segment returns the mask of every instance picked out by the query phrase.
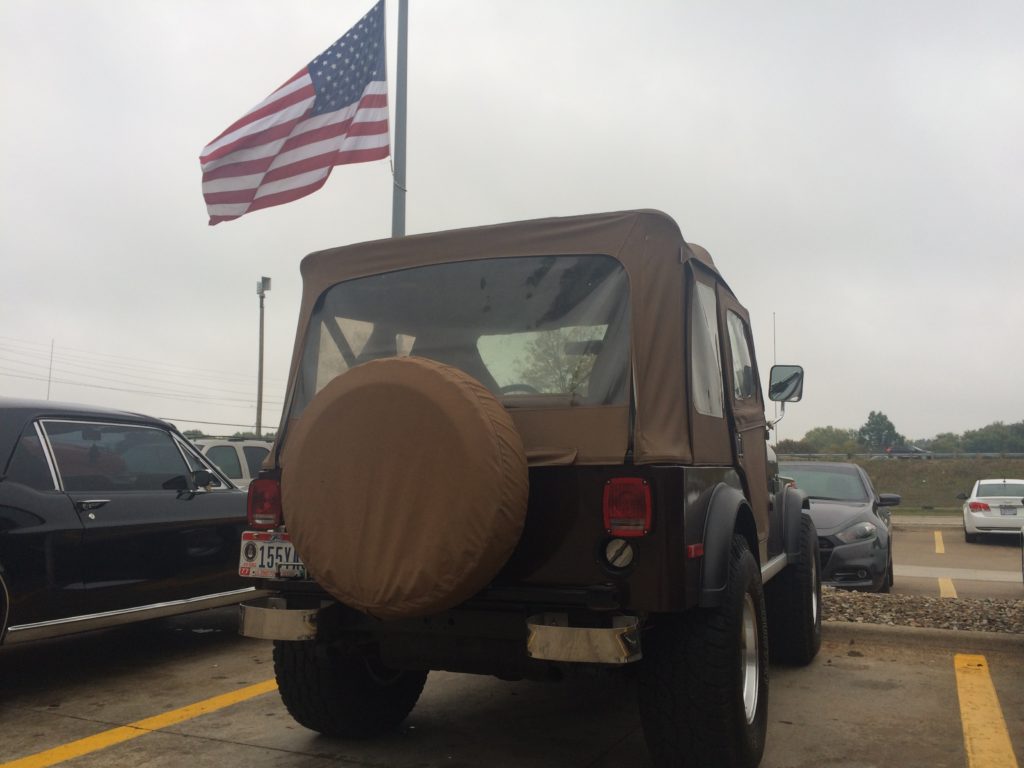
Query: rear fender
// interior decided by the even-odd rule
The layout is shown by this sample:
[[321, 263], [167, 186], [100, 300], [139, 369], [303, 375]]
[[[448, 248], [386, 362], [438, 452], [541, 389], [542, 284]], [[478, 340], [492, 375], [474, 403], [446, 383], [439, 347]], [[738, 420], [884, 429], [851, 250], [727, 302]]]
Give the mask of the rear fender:
[[748, 502], [740, 491], [733, 487], [720, 483], [715, 489], [709, 502], [703, 539], [704, 553], [701, 563], [701, 587], [699, 602], [700, 607], [716, 607], [720, 605], [726, 589], [732, 540], [734, 533], [741, 533], [747, 538], [756, 559], [758, 551], [755, 526]]

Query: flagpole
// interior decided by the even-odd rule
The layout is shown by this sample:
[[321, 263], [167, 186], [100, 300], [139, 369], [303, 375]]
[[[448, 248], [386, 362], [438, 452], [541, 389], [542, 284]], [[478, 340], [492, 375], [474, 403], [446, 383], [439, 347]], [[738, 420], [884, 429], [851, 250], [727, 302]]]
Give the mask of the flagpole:
[[392, 237], [400, 237], [405, 235], [406, 136], [407, 47], [408, 0], [399, 0], [398, 25], [398, 41], [396, 87], [395, 131], [394, 156]]

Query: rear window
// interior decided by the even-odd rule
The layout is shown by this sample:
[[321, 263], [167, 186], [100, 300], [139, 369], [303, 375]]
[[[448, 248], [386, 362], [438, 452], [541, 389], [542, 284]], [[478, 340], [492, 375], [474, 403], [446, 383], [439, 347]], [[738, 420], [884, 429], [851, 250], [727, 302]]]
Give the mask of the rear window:
[[980, 483], [977, 492], [976, 497], [1019, 497], [1024, 498], [1024, 483]]
[[629, 296], [627, 275], [619, 262], [605, 255], [487, 259], [432, 265], [355, 279], [334, 286], [321, 296], [314, 310], [304, 349], [291, 415], [298, 416], [316, 393], [337, 376], [356, 365], [375, 359], [411, 355], [423, 356], [460, 369], [478, 380], [511, 407], [526, 396], [532, 407], [623, 404], [626, 400], [629, 365]]

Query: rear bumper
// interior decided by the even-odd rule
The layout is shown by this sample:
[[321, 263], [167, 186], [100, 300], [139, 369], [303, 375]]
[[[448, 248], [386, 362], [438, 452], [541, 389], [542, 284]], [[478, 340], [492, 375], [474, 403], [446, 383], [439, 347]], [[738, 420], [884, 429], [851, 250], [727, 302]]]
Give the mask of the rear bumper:
[[[288, 597], [278, 595], [240, 604], [240, 632], [243, 636], [280, 641], [343, 640], [346, 633], [363, 638], [372, 637], [393, 651], [396, 647], [409, 656], [409, 647], [417, 647], [412, 653], [420, 664], [431, 666], [430, 658], [441, 659], [436, 668], [451, 668], [459, 663], [451, 655], [452, 648], [461, 645], [457, 637], [472, 638], [484, 657], [489, 643], [518, 645], [518, 655], [532, 661], [619, 665], [641, 660], [641, 620], [637, 616], [622, 614], [597, 614], [590, 616], [596, 621], [588, 622], [575, 611], [570, 622], [570, 612], [544, 612], [524, 617], [523, 613], [475, 608], [456, 609], [442, 616], [390, 622], [378, 622], [353, 612], [351, 625], [327, 617], [339, 604], [323, 600], [319, 607], [310, 606], [308, 600], [300, 607], [289, 607]], [[320, 638], [321, 627], [327, 627], [326, 637]]]
[[1020, 515], [1006, 516], [981, 513], [967, 512], [964, 515], [964, 527], [966, 532], [970, 534], [985, 533], [1019, 535], [1024, 527], [1024, 516]]

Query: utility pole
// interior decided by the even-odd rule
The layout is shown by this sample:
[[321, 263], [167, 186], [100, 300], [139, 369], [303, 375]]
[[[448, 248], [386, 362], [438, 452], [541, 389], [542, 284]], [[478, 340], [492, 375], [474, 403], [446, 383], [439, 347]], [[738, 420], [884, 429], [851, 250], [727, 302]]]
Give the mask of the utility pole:
[[271, 289], [271, 278], [264, 276], [257, 282], [257, 293], [259, 297], [259, 342], [258, 365], [257, 410], [255, 432], [257, 437], [261, 437], [262, 419], [263, 388], [264, 348], [264, 303], [265, 293]]

